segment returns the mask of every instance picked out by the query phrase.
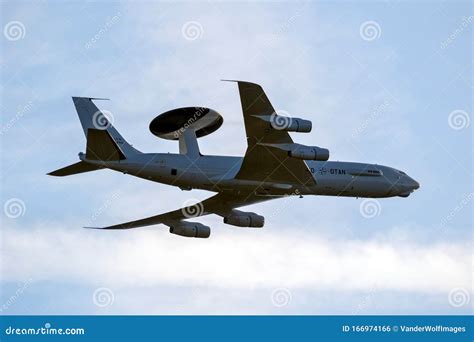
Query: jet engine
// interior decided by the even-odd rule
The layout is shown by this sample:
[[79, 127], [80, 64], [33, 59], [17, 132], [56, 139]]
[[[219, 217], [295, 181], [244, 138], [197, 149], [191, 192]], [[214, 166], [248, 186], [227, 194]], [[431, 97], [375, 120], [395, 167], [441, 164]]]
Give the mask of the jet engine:
[[316, 146], [312, 146], [298, 145], [298, 147], [287, 152], [290, 157], [305, 160], [310, 160], [327, 161], [329, 158], [329, 149], [321, 148]]
[[259, 228], [264, 226], [264, 217], [255, 213], [249, 212], [236, 212], [224, 217], [223, 222], [227, 224], [242, 227], [252, 227]]
[[286, 131], [291, 132], [297, 132], [306, 133], [311, 132], [312, 128], [312, 121], [306, 120], [299, 118], [294, 118], [276, 115], [271, 117], [271, 124], [274, 129]]
[[169, 232], [173, 234], [187, 237], [204, 238], [208, 238], [210, 235], [210, 227], [204, 225], [200, 223], [193, 222], [182, 221], [177, 223], [170, 226]]

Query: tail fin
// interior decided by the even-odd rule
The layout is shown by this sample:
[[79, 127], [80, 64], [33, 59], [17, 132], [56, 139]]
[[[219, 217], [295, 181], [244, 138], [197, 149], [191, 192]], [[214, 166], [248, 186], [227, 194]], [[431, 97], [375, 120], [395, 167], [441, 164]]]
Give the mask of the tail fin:
[[86, 160], [103, 161], [117, 161], [126, 159], [125, 155], [122, 150], [112, 138], [107, 131], [89, 128], [87, 136]]
[[80, 161], [80, 162], [73, 164], [57, 170], [48, 173], [48, 175], [55, 176], [61, 176], [59, 177], [65, 176], [92, 171], [97, 170], [103, 168], [102, 166], [98, 165], [96, 165], [84, 162], [85, 161]]
[[109, 112], [99, 110], [93, 102], [93, 98], [73, 97], [73, 101], [75, 106], [87, 140], [86, 154], [80, 153], [79, 156], [81, 160], [80, 162], [67, 166], [49, 173], [47, 175], [58, 176], [65, 176], [97, 170], [105, 167], [95, 161], [105, 162], [103, 161], [117, 161], [125, 159], [131, 155], [141, 153], [130, 145], [118, 132], [113, 126], [111, 122], [113, 118]]
[[114, 142], [118, 145], [125, 156], [132, 154], [141, 153], [131, 146], [119, 133], [112, 125], [113, 118], [110, 112], [99, 110], [96, 105], [92, 102], [93, 98], [77, 97], [73, 97], [73, 101], [83, 128], [86, 137], [88, 139], [89, 129], [106, 131]]

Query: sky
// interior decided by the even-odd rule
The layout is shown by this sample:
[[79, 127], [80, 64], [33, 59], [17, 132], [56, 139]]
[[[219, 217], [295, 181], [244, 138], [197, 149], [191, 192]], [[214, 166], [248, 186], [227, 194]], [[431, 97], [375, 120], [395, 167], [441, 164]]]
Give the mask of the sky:
[[[2, 197], [0, 306], [1, 314], [462, 314], [471, 313], [473, 285], [472, 177], [473, 11], [471, 2], [452, 1], [218, 2], [88, 1], [63, 3], [48, 1], [9, 1], [1, 3], [1, 193]], [[78, 161], [77, 153], [85, 151], [85, 138], [70, 96], [106, 97], [96, 105], [110, 112], [116, 129], [135, 147], [144, 152], [178, 152], [178, 143], [157, 138], [148, 131], [149, 122], [160, 113], [177, 107], [202, 106], [213, 108], [225, 118], [222, 128], [199, 141], [202, 154], [243, 156], [247, 144], [237, 87], [220, 79], [240, 79], [261, 84], [276, 110], [314, 122], [311, 134], [291, 134], [298, 143], [329, 148], [332, 160], [357, 161], [391, 166], [404, 171], [419, 182], [422, 187], [407, 198], [371, 200], [315, 196], [287, 198], [247, 207], [267, 218], [264, 229], [248, 229], [224, 225], [219, 217], [211, 216], [198, 219], [213, 229], [210, 239], [188, 239], [169, 234], [165, 226], [153, 226], [124, 232], [84, 230], [83, 225], [103, 226], [150, 216], [180, 208], [186, 201], [209, 198], [210, 193], [194, 190], [190, 192], [106, 170], [59, 178], [45, 174]]]

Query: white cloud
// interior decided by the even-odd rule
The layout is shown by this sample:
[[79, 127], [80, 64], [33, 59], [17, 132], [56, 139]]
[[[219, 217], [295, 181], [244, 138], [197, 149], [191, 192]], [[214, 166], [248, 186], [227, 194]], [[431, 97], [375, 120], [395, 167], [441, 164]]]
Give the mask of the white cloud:
[[231, 290], [285, 287], [296, 289], [347, 291], [369, 290], [375, 286], [381, 290], [412, 291], [425, 293], [450, 290], [455, 287], [471, 288], [472, 252], [466, 245], [449, 243], [422, 245], [406, 240], [402, 246], [380, 240], [360, 241], [331, 240], [312, 235], [280, 233], [277, 227], [252, 230], [216, 226], [210, 239], [188, 239], [168, 234], [164, 226], [160, 226], [120, 232], [110, 231], [78, 230], [71, 227], [55, 227], [43, 224], [27, 230], [12, 226], [4, 228], [2, 248], [4, 281], [20, 281], [31, 278], [37, 281], [53, 279], [58, 282], [74, 282], [80, 284], [111, 284], [115, 287], [164, 286], [205, 286]]

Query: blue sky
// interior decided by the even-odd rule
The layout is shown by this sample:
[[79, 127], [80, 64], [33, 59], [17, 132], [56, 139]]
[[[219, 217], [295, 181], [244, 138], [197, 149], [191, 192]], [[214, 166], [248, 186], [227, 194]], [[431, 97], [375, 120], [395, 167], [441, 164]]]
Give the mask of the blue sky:
[[[1, 85], [2, 243], [1, 309], [8, 314], [335, 314], [467, 313], [472, 310], [472, 86], [472, 2], [277, 2], [259, 3], [83, 2], [13, 1], [1, 3]], [[97, 103], [100, 108], [112, 112], [115, 127], [138, 149], [148, 152], [177, 152], [177, 143], [154, 138], [147, 125], [159, 113], [182, 106], [209, 106], [224, 115], [223, 128], [199, 141], [203, 154], [244, 155], [246, 144], [237, 87], [219, 79], [243, 79], [261, 84], [276, 109], [314, 121], [311, 134], [293, 134], [297, 142], [330, 148], [331, 159], [377, 163], [401, 169], [420, 182], [421, 188], [409, 197], [378, 200], [374, 217], [365, 217], [363, 199], [320, 197], [293, 198], [251, 206], [252, 210], [266, 216], [266, 228], [258, 231], [225, 226], [218, 217], [206, 217], [200, 221], [213, 227], [213, 236], [204, 242], [169, 235], [165, 227], [157, 226], [126, 232], [99, 232], [80, 229], [89, 223], [103, 225], [144, 217], [178, 208], [188, 199], [204, 199], [210, 195], [203, 191], [188, 192], [105, 170], [64, 178], [47, 177], [45, 173], [77, 161], [77, 153], [85, 150], [85, 139], [70, 96], [108, 97], [111, 101]]]

